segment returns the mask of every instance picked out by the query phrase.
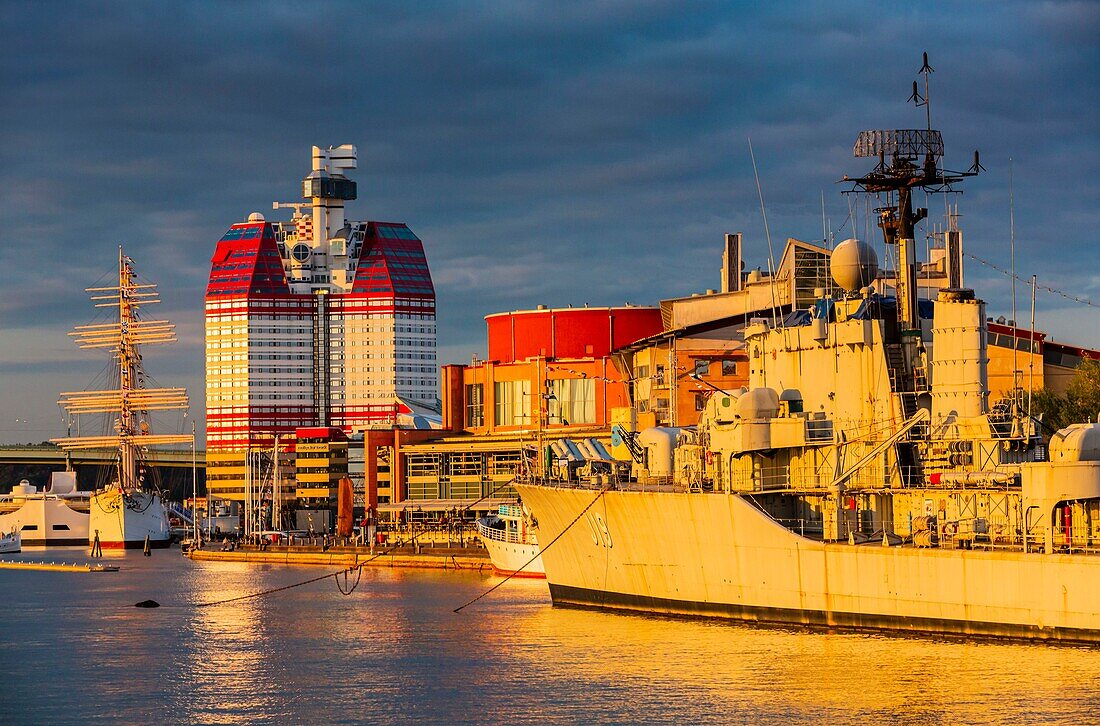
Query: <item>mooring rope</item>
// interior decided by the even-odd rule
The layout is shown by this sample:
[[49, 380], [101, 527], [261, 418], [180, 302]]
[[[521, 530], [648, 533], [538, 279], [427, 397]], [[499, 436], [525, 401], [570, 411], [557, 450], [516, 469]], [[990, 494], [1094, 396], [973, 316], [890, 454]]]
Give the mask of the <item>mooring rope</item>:
[[[337, 584], [338, 590], [345, 595], [350, 595], [357, 588], [362, 572], [362, 568], [374, 560], [391, 553], [405, 545], [404, 541], [399, 541], [392, 546], [371, 556], [367, 559], [340, 570], [292, 584], [284, 586], [210, 602], [196, 603], [194, 607], [208, 607], [261, 597], [292, 589], [324, 580], [332, 577]], [[353, 585], [345, 591], [347, 584], [347, 577], [357, 569], [359, 575]], [[412, 536], [409, 543], [413, 543], [427, 530], [422, 530]], [[346, 578], [342, 587], [339, 578], [342, 574]]]
[[515, 483], [516, 479], [514, 476], [513, 478], [501, 484], [488, 493], [462, 509], [461, 512], [464, 513], [468, 511], [481, 502], [491, 497], [499, 491], [510, 486]]
[[476, 597], [452, 611], [458, 613], [493, 592], [514, 577], [537, 559], [552, 546], [577, 523], [586, 512], [614, 485], [609, 481], [589, 504], [583, 508], [569, 524], [545, 546], [539, 545], [539, 552], [522, 566], [489, 589]]

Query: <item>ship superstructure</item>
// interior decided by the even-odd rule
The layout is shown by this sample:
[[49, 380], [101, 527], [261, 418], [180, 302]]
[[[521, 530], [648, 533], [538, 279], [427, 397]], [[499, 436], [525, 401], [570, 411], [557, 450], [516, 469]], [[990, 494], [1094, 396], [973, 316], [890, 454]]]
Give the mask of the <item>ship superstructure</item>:
[[63, 449], [114, 449], [119, 453], [114, 475], [107, 483], [90, 494], [87, 538], [108, 548], [140, 547], [147, 541], [153, 546], [168, 546], [171, 536], [162, 495], [146, 478], [145, 456], [150, 447], [194, 442], [192, 435], [153, 433], [151, 425], [153, 412], [186, 410], [189, 404], [185, 389], [152, 387], [142, 365], [141, 346], [176, 342], [174, 325], [166, 320], [148, 319], [140, 313], [142, 308], [161, 301], [155, 284], [138, 281], [132, 262], [120, 245], [118, 257], [118, 283], [106, 286], [87, 288], [96, 307], [110, 309], [112, 319], [107, 322], [77, 326], [70, 334], [80, 348], [109, 350], [113, 363], [109, 389], [63, 392], [58, 403], [74, 418], [102, 416], [107, 428], [99, 434], [60, 438], [51, 440]]
[[[271, 447], [276, 434], [285, 443], [292, 441], [296, 428], [337, 427], [348, 433], [378, 426], [393, 426], [401, 415], [438, 411], [435, 293], [421, 240], [403, 223], [346, 220], [344, 204], [357, 198], [357, 185], [344, 174], [358, 165], [354, 145], [325, 148], [313, 147], [311, 173], [303, 180], [303, 202], [275, 203], [273, 207], [294, 209], [290, 221], [268, 221], [258, 212], [226, 231], [214, 252], [206, 295], [207, 444], [210, 488], [214, 496], [243, 499], [246, 450]], [[296, 495], [292, 486], [284, 494], [288, 500]]]
[[1100, 641], [1100, 425], [1081, 423], [1055, 433], [1047, 449], [1019, 391], [994, 405], [988, 400], [985, 307], [972, 290], [947, 286], [932, 301], [919, 299], [913, 227], [927, 212], [913, 207], [913, 190], [944, 191], [981, 169], [978, 161], [964, 174], [943, 170], [941, 134], [929, 129], [861, 132], [854, 155], [879, 158], [875, 169], [852, 182], [854, 190], [882, 195], [879, 222], [886, 242], [897, 250], [898, 270], [891, 297], [874, 292], [879, 268], [873, 247], [854, 239], [843, 242], [832, 252], [831, 271], [837, 290], [819, 289], [811, 306], [778, 319], [761, 315], [742, 328], [750, 366], [748, 387], [712, 392], [697, 427], [646, 431], [638, 438], [655, 440], [632, 481], [599, 483], [596, 488], [524, 483], [516, 487], [537, 522], [538, 540], [556, 543], [541, 552], [554, 602], [781, 622]]

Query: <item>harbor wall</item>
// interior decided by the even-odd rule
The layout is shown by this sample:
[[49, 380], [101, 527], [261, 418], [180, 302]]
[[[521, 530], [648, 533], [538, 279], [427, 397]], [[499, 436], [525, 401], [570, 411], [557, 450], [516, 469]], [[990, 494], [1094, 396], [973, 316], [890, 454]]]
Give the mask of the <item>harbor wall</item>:
[[323, 552], [319, 547], [307, 550], [284, 547], [266, 550], [242, 549], [230, 551], [206, 550], [194, 550], [187, 555], [194, 561], [219, 562], [241, 562], [274, 565], [348, 567], [359, 565], [378, 567], [417, 568], [492, 572], [492, 565], [484, 552], [465, 550], [449, 553], [441, 549], [429, 552], [422, 549], [418, 554], [414, 548], [403, 548], [379, 555], [371, 555], [369, 550], [353, 551], [337, 549]]

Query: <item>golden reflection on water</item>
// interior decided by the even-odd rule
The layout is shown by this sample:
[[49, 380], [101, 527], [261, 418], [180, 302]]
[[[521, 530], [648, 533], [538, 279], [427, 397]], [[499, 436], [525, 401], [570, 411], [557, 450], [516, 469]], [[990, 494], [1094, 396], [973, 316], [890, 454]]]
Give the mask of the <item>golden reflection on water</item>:
[[[222, 563], [191, 563], [172, 550], [146, 558], [129, 553], [120, 573], [84, 575], [0, 571], [7, 607], [0, 619], [0, 662], [19, 662], [4, 685], [3, 708], [19, 722], [44, 722], [60, 711], [84, 722], [316, 723], [320, 722], [539, 723], [612, 722], [813, 723], [1096, 723], [1100, 649], [779, 628], [551, 607], [543, 581], [513, 580], [458, 615], [451, 611], [500, 580], [471, 573], [366, 568], [356, 593], [344, 598], [329, 580], [263, 597], [203, 608], [194, 606], [306, 580], [323, 570]], [[164, 607], [154, 610], [132, 608], [134, 601], [156, 598]]]

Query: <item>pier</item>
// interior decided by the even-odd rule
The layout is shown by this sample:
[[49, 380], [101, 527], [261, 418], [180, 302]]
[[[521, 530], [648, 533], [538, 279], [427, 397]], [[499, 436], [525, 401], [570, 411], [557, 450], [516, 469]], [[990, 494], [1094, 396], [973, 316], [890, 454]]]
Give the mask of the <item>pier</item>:
[[436, 569], [472, 571], [492, 573], [492, 567], [486, 551], [481, 548], [447, 547], [399, 547], [388, 550], [383, 547], [377, 548], [373, 554], [368, 547], [345, 546], [324, 548], [314, 545], [277, 546], [271, 545], [262, 549], [254, 546], [245, 546], [229, 551], [202, 549], [194, 550], [187, 554], [193, 561], [238, 562], [295, 566], [325, 566], [348, 567], [359, 565], [375, 567]]
[[0, 569], [39, 571], [70, 572], [115, 572], [119, 570], [119, 566], [94, 563], [61, 563], [6, 561], [0, 561]]

